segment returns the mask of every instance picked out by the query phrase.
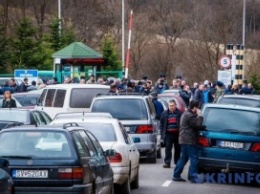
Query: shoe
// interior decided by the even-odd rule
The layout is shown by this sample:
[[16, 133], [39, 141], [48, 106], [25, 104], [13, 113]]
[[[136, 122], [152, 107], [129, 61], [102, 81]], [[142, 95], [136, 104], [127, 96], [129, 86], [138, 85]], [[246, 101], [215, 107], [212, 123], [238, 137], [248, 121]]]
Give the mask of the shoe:
[[165, 164], [164, 163], [163, 168], [170, 168], [170, 164]]
[[180, 177], [181, 178], [174, 178], [171, 180], [178, 182], [186, 182], [186, 180]]

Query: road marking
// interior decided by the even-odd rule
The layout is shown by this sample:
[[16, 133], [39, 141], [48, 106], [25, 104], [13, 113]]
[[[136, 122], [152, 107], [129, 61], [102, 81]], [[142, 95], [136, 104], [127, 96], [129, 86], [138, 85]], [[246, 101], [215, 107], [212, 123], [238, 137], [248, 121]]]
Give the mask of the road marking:
[[173, 181], [166, 180], [168, 181], [165, 181], [162, 185], [162, 187], [168, 187], [171, 183]]

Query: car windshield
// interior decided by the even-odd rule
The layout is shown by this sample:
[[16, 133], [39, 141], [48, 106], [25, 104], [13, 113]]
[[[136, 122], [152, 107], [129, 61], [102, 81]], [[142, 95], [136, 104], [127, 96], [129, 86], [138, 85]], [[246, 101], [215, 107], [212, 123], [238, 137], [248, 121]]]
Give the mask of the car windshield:
[[34, 131], [8, 131], [0, 134], [0, 156], [12, 157], [17, 156], [21, 157], [24, 156], [37, 157], [48, 158], [71, 157], [71, 151], [68, 145], [68, 141], [65, 134], [61, 132]]
[[259, 113], [250, 111], [231, 109], [211, 108], [207, 108], [204, 113], [204, 123], [207, 127], [207, 130], [212, 131], [233, 132], [252, 132], [254, 133], [259, 132]]
[[12, 121], [16, 121], [21, 122], [25, 124], [29, 124], [29, 113], [27, 111], [23, 111], [7, 110], [0, 110], [0, 116], [1, 120]]
[[129, 99], [125, 98], [127, 99], [104, 99], [96, 100], [94, 103], [91, 111], [94, 112], [106, 112], [110, 113], [113, 117], [114, 118], [116, 118], [120, 120], [147, 120], [148, 118], [147, 112], [145, 106], [144, 101], [140, 99]]
[[223, 104], [234, 104], [246, 106], [255, 107], [260, 107], [260, 101], [258, 100], [253, 99], [239, 98], [226, 98], [224, 97], [220, 99], [218, 103]]
[[95, 122], [91, 123], [87, 122], [89, 123], [83, 123], [83, 127], [84, 127], [88, 130], [92, 132], [98, 140], [99, 141], [116, 141], [116, 136], [115, 132], [114, 127], [111, 123], [99, 123]]

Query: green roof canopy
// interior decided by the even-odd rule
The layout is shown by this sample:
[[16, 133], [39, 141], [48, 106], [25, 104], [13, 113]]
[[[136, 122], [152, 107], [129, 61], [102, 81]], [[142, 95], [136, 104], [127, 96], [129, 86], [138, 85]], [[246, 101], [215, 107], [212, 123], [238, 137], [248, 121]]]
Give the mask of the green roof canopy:
[[68, 59], [93, 59], [102, 58], [102, 55], [97, 52], [84, 44], [81, 42], [75, 42], [73, 43], [72, 43], [66, 47], [56, 52], [52, 55], [53, 58]]

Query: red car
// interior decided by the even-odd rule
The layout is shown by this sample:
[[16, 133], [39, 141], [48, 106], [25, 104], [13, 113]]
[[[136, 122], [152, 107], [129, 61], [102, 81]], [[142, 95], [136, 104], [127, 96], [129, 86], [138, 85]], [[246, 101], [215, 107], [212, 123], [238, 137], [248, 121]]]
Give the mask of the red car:
[[179, 96], [175, 94], [169, 93], [168, 94], [167, 93], [163, 94], [159, 94], [158, 96], [158, 100], [159, 99], [166, 101], [168, 104], [169, 100], [173, 100], [172, 99], [176, 101], [177, 107], [177, 108], [183, 112], [185, 111], [187, 107], [186, 106], [182, 98]]

